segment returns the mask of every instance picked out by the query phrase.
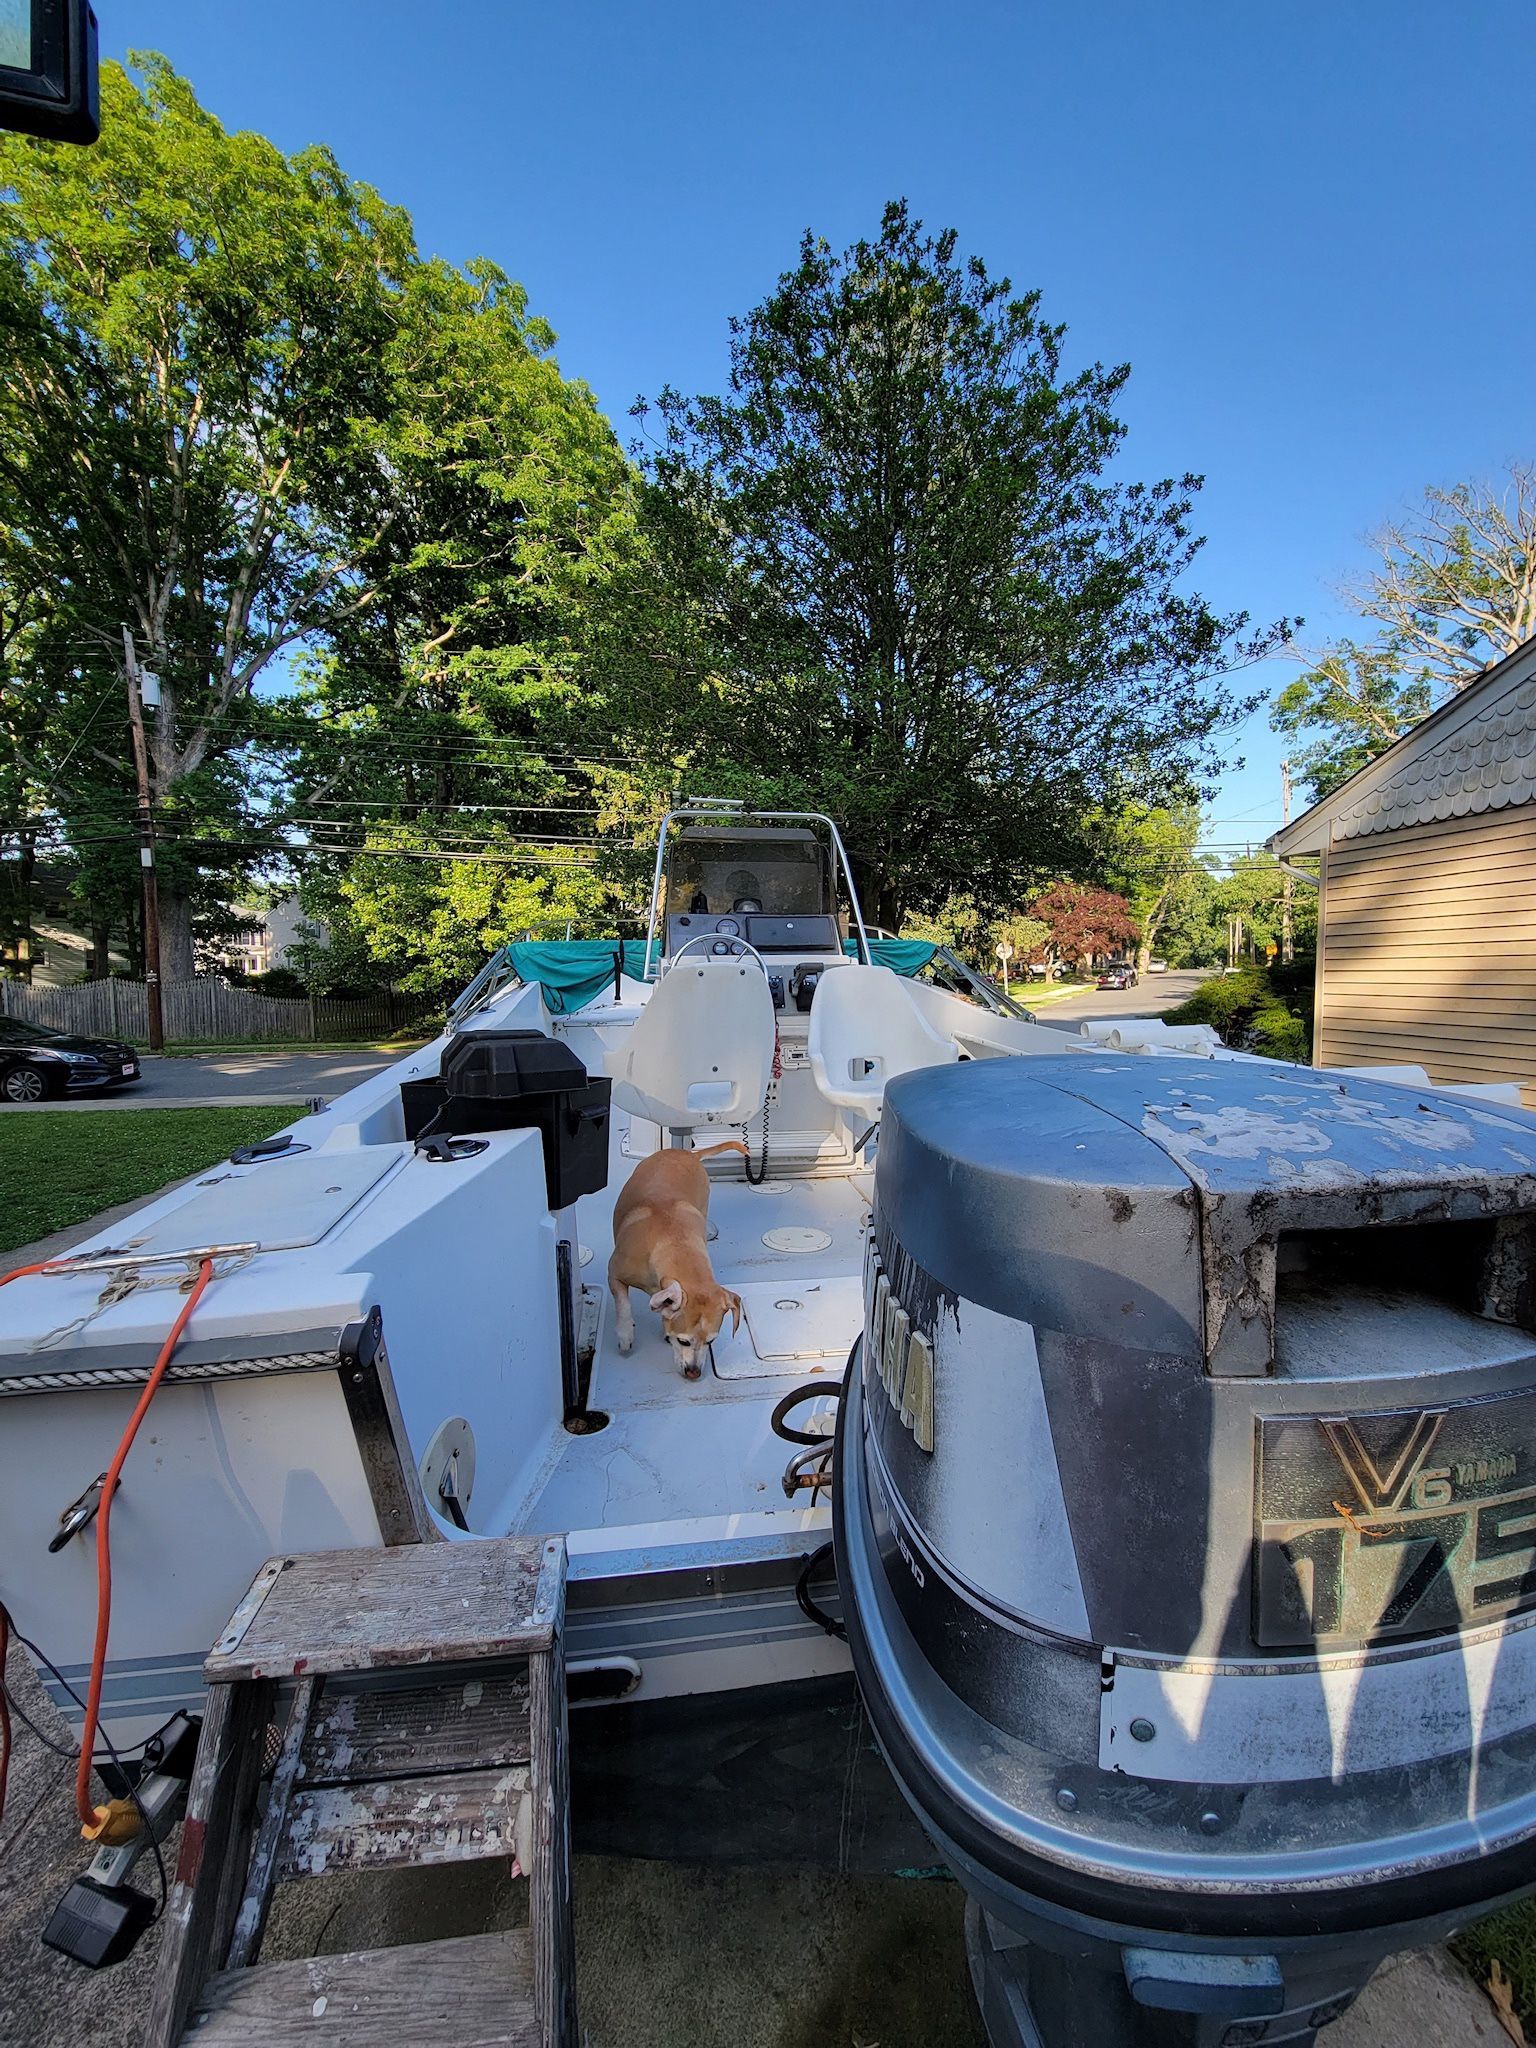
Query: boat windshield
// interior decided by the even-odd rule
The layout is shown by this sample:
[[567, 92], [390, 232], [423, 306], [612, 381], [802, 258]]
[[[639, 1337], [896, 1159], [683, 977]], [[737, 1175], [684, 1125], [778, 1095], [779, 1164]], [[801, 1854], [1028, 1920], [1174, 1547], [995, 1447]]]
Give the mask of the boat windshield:
[[835, 913], [825, 849], [810, 831], [721, 830], [683, 833], [673, 846], [668, 861], [666, 907], [668, 914], [726, 914], [736, 912], [761, 912], [773, 915], [806, 915]]

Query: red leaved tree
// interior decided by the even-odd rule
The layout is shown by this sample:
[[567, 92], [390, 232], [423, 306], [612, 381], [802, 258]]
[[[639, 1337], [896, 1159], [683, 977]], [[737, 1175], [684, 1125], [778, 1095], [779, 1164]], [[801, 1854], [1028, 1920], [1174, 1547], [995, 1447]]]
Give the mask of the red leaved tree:
[[1139, 930], [1126, 899], [1108, 890], [1064, 880], [1052, 885], [1029, 905], [1029, 913], [1048, 927], [1051, 944], [1058, 956], [1076, 965], [1135, 943]]

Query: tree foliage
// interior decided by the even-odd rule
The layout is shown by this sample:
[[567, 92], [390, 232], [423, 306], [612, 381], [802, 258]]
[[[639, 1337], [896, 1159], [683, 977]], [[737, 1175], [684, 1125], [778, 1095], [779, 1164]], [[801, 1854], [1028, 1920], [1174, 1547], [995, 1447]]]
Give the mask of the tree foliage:
[[1021, 967], [1044, 960], [1047, 946], [1051, 943], [1051, 928], [1041, 917], [1028, 914], [1016, 914], [999, 921], [992, 931], [993, 950], [999, 941], [1008, 943], [1013, 949], [1010, 965], [1013, 972], [1018, 972]]
[[496, 947], [531, 932], [546, 938], [563, 937], [571, 920], [581, 936], [615, 924], [613, 893], [591, 868], [542, 860], [504, 837], [500, 853], [443, 861], [434, 857], [434, 840], [421, 826], [401, 823], [371, 829], [367, 842], [343, 863], [318, 872], [305, 899], [323, 913], [329, 943], [311, 963], [311, 973], [327, 987], [358, 979], [364, 965], [405, 989], [436, 995], [450, 994], [469, 981]]
[[1273, 728], [1306, 742], [1292, 762], [1314, 801], [1328, 794], [1456, 691], [1525, 642], [1536, 629], [1536, 465], [1515, 464], [1503, 485], [1471, 483], [1427, 490], [1416, 517], [1386, 524], [1370, 538], [1377, 562], [1344, 593], [1377, 635], [1363, 645], [1346, 637], [1311, 660], [1305, 672], [1277, 693], [1270, 715]]
[[1134, 943], [1139, 931], [1125, 898], [1103, 888], [1062, 880], [1037, 896], [1029, 908], [1031, 916], [1046, 927], [1057, 956], [1079, 967], [1099, 956], [1113, 954]]
[[[88, 152], [9, 137], [0, 142], [0, 178], [9, 196], [0, 255], [0, 381], [5, 391], [0, 480], [35, 562], [68, 607], [76, 634], [115, 655], [126, 622], [165, 693], [151, 736], [153, 789], [172, 837], [219, 794], [201, 772], [246, 736], [231, 715], [284, 651], [372, 599], [367, 553], [378, 529], [365, 510], [377, 463], [370, 427], [385, 409], [396, 296], [412, 253], [408, 218], [344, 176], [327, 151], [310, 149], [289, 160], [258, 135], [228, 135], [163, 60], [146, 57], [142, 92], [116, 65], [103, 67], [103, 140]], [[167, 973], [191, 972], [190, 901], [172, 864], [161, 884]]]
[[1272, 644], [1279, 631], [1245, 637], [1246, 617], [1218, 615], [1181, 582], [1199, 545], [1189, 528], [1195, 476], [1145, 485], [1111, 478], [1125, 432], [1114, 412], [1128, 369], [1064, 366], [1064, 329], [1044, 321], [1037, 293], [1021, 294], [891, 204], [876, 238], [839, 253], [807, 234], [797, 264], [755, 310], [732, 324], [732, 370], [725, 397], [660, 396], [643, 513], [645, 560], [614, 610], [604, 670], [618, 716], [643, 741], [678, 755], [715, 790], [826, 807], [841, 816], [868, 912], [889, 927], [965, 893], [998, 911], [1083, 854], [1082, 818], [1129, 773], [1148, 802], [1210, 765], [1209, 739], [1232, 705], [1222, 674]]
[[1515, 463], [1503, 485], [1473, 482], [1426, 490], [1416, 518], [1387, 523], [1371, 537], [1378, 564], [1349, 591], [1361, 615], [1377, 624], [1391, 647], [1440, 694], [1463, 687], [1492, 662], [1512, 652], [1536, 631], [1536, 465]]
[[1025, 958], [1041, 941], [1019, 906], [1063, 872], [1121, 886], [1149, 937], [1170, 914], [1174, 846], [1233, 700], [1226, 673], [1274, 643], [1189, 590], [1195, 477], [1144, 484], [1121, 480], [1123, 367], [1073, 367], [1039, 304], [892, 205], [876, 237], [839, 254], [808, 235], [796, 265], [734, 329], [731, 386], [723, 398], [661, 395], [643, 474], [629, 462], [586, 388], [560, 375], [550, 331], [501, 269], [423, 258], [407, 217], [317, 147], [286, 155], [260, 136], [226, 131], [163, 59], [143, 57], [138, 77], [104, 66], [105, 134], [91, 152], [0, 137], [0, 918], [0, 937], [25, 930], [41, 851], [65, 848], [103, 972], [109, 937], [134, 939], [139, 885], [122, 626], [162, 687], [150, 737], [166, 975], [177, 979], [252, 888], [297, 885], [313, 927], [298, 970], [311, 990], [393, 979], [440, 993], [509, 936], [633, 926], [645, 844], [678, 785], [837, 816], [872, 920], [931, 920], [985, 966], [1004, 932]]
[[[534, 729], [547, 752], [558, 706], [577, 693], [582, 592], [628, 529], [629, 466], [588, 392], [562, 378], [519, 286], [484, 262], [459, 270], [417, 254], [409, 218], [315, 147], [287, 157], [259, 135], [227, 133], [162, 58], [139, 58], [142, 86], [113, 64], [103, 67], [104, 137], [90, 152], [0, 138], [0, 551], [0, 600], [14, 617], [43, 590], [52, 638], [82, 674], [9, 661], [3, 737], [25, 726], [12, 695], [46, 711], [29, 758], [97, 911], [120, 914], [137, 889], [120, 631], [125, 622], [163, 691], [150, 731], [166, 974], [192, 973], [194, 925], [298, 839], [347, 851], [380, 825], [442, 818], [469, 800], [502, 806], [499, 859], [530, 859], [504, 808], [509, 797], [542, 808], [569, 800], [567, 773], [499, 743]], [[89, 739], [61, 762], [72, 729], [89, 723]]]
[[1279, 951], [1284, 945], [1286, 906], [1289, 899], [1292, 947], [1299, 961], [1316, 953], [1318, 892], [1305, 881], [1287, 875], [1273, 856], [1261, 850], [1238, 857], [1225, 874], [1212, 863], [1198, 859], [1176, 898], [1163, 929], [1160, 947], [1174, 966], [1218, 965], [1227, 961], [1235, 920], [1240, 921], [1239, 958], [1263, 956], [1271, 943]]
[[1101, 863], [1106, 880], [1125, 897], [1137, 928], [1138, 966], [1144, 974], [1166, 928], [1196, 883], [1195, 850], [1202, 820], [1197, 802], [1185, 800], [1161, 807], [1133, 801], [1096, 821], [1101, 831]]
[[1433, 708], [1433, 685], [1423, 674], [1405, 674], [1399, 654], [1387, 645], [1360, 646], [1346, 639], [1319, 657], [1313, 666], [1278, 692], [1271, 709], [1272, 728], [1306, 742], [1290, 756], [1293, 771], [1314, 802], [1320, 800], [1401, 737]]

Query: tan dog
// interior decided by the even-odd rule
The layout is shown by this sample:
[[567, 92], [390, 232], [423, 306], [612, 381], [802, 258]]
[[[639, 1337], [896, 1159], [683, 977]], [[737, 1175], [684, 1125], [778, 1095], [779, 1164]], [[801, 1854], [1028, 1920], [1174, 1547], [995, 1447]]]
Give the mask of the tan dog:
[[740, 1296], [716, 1283], [706, 1248], [709, 1181], [701, 1159], [719, 1151], [748, 1151], [740, 1141], [729, 1141], [696, 1151], [665, 1149], [646, 1158], [634, 1169], [613, 1210], [614, 1248], [607, 1274], [614, 1300], [619, 1350], [627, 1356], [634, 1346], [635, 1324], [629, 1293], [631, 1286], [647, 1289], [650, 1307], [662, 1315], [664, 1331], [686, 1379], [700, 1378], [700, 1352], [717, 1337], [728, 1309], [738, 1330], [742, 1311]]

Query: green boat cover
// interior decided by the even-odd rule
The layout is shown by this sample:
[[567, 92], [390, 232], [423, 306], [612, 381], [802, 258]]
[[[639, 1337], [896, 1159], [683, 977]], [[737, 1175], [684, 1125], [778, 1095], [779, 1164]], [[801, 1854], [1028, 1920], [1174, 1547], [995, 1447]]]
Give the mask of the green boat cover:
[[[912, 939], [893, 939], [871, 938], [868, 943], [873, 964], [885, 967], [905, 978], [914, 978], [928, 966], [937, 950], [936, 944]], [[843, 941], [843, 952], [854, 958], [859, 957], [858, 939], [851, 937]]]
[[545, 1004], [552, 1014], [569, 1014], [584, 1008], [614, 986], [616, 952], [622, 947], [624, 973], [638, 980], [642, 978], [646, 948], [644, 942], [603, 939], [551, 942], [525, 941], [510, 944], [505, 951], [514, 971], [524, 983], [539, 983]]
[[[540, 984], [547, 1009], [554, 1015], [575, 1013], [601, 997], [613, 984], [616, 952], [622, 943], [624, 974], [642, 980], [646, 951], [645, 941], [596, 940], [528, 941], [510, 943], [505, 952], [520, 981]], [[927, 967], [937, 949], [932, 943], [916, 940], [875, 938], [869, 941], [872, 961], [906, 978], [914, 977]], [[843, 942], [844, 953], [858, 958], [858, 940], [851, 938]], [[659, 956], [653, 955], [653, 966], [659, 964]]]

